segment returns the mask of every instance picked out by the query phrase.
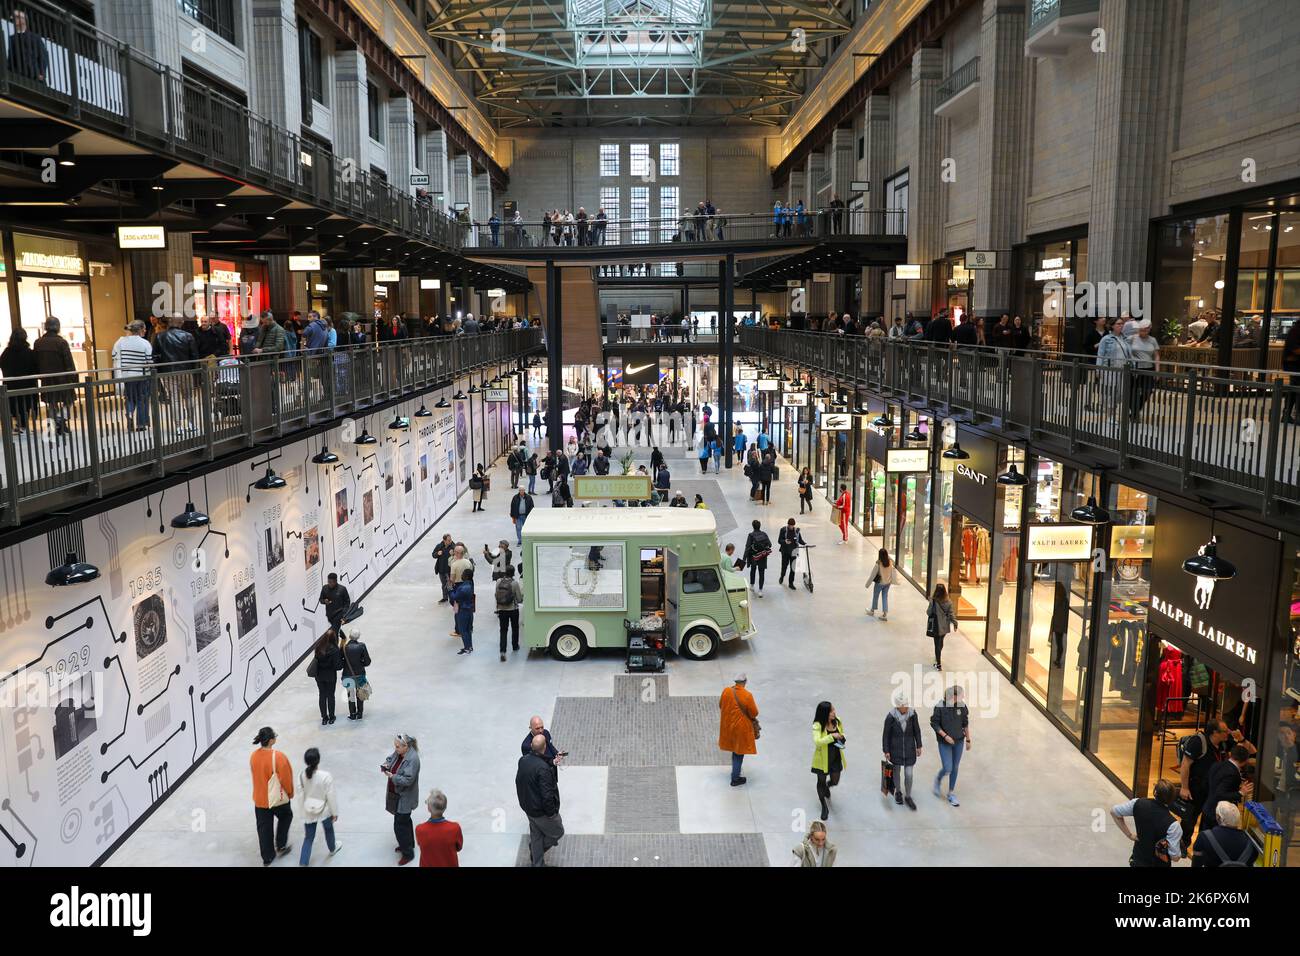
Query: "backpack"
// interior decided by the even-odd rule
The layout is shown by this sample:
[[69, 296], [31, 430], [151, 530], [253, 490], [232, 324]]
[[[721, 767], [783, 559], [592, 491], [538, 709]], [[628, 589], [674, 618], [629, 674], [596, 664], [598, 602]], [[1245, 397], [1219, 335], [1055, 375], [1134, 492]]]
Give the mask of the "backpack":
[[1233, 859], [1229, 859], [1215, 836], [1209, 829], [1203, 832], [1204, 838], [1219, 859], [1221, 867], [1246, 867], [1250, 865], [1245, 861], [1251, 856], [1252, 846], [1248, 843], [1241, 857]]
[[770, 554], [772, 549], [771, 541], [766, 532], [760, 530], [753, 533], [753, 547], [752, 560], [758, 560]]
[[[1183, 760], [1188, 756], [1186, 752], [1186, 747], [1189, 742], [1196, 738], [1204, 738], [1204, 734], [1199, 732], [1182, 738], [1177, 741], [1176, 750], [1177, 760], [1180, 766]], [[1203, 740], [1204, 748], [1201, 755], [1203, 757], [1210, 752], [1210, 748], [1208, 739]]]
[[495, 600], [498, 607], [503, 607], [513, 603], [514, 599], [514, 594], [512, 584], [513, 578], [503, 577], [498, 579], [495, 585]]

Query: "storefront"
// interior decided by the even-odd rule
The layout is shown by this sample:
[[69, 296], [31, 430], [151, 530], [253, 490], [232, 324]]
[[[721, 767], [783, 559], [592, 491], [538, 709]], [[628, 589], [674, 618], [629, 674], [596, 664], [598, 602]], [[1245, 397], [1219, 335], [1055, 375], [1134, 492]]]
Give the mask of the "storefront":
[[969, 313], [973, 292], [973, 273], [966, 268], [964, 251], [948, 255], [934, 263], [935, 289], [935, 300], [948, 310], [950, 318], [955, 325], [960, 324]]
[[195, 256], [193, 260], [194, 318], [200, 322], [210, 315], [226, 325], [232, 336], [232, 341], [238, 341], [240, 328], [270, 307], [267, 265], [262, 261], [251, 259], [218, 259]]
[[996, 503], [998, 447], [995, 441], [960, 428], [956, 438], [966, 458], [956, 459], [941, 456], [941, 465], [934, 484], [935, 511], [931, 560], [935, 570], [931, 591], [939, 582], [945, 585], [963, 633], [979, 648], [984, 648], [991, 586], [993, 537]]
[[[936, 484], [937, 474], [931, 461], [925, 471], [900, 470], [892, 471], [887, 467], [885, 486], [884, 546], [890, 550], [900, 571], [923, 593], [929, 593], [931, 488]], [[891, 413], [890, 441], [893, 447], [919, 448], [928, 446], [931, 440], [928, 419], [915, 411], [894, 409]], [[925, 442], [907, 440], [908, 435], [925, 435]]]
[[1290, 326], [1300, 318], [1300, 194], [1268, 196], [1232, 204], [1230, 199], [1198, 204], [1194, 211], [1155, 221], [1152, 226], [1153, 315], [1158, 319], [1163, 358], [1185, 362], [1280, 370], [1282, 345]]
[[120, 252], [108, 241], [38, 235], [21, 232], [3, 232], [0, 263], [0, 318], [9, 329], [23, 328], [32, 344], [43, 332], [48, 317], [60, 320], [60, 334], [68, 341], [78, 370], [111, 365], [110, 349], [128, 322]]
[[857, 441], [855, 449], [854, 480], [852, 487], [853, 510], [852, 523], [863, 535], [880, 536], [884, 533], [885, 511], [886, 468], [892, 428], [877, 423], [887, 408], [886, 403], [873, 399], [859, 400], [858, 407], [866, 412], [857, 416]]
[[1087, 279], [1088, 240], [1085, 226], [1051, 234], [1017, 247], [1013, 252], [1019, 277], [1014, 315], [1019, 314], [1033, 334], [1038, 348], [1049, 351], [1082, 352], [1084, 338], [1091, 325], [1090, 320], [1076, 315], [1073, 301], [1066, 300], [1080, 294], [1072, 290]]

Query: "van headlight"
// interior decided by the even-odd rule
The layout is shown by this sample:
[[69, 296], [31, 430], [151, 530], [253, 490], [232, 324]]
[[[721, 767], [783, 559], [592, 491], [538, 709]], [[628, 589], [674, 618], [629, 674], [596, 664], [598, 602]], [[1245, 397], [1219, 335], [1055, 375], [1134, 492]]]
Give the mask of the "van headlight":
[[739, 607], [747, 609], [749, 607], [749, 603], [748, 599], [742, 599], [739, 603]]

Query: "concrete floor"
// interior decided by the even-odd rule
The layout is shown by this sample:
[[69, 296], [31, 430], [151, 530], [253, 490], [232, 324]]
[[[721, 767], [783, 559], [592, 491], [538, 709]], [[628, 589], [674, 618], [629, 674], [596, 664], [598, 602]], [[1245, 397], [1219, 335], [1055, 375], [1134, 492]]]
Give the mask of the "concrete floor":
[[[758, 634], [705, 663], [669, 660], [669, 694], [716, 698], [737, 671], [746, 671], [764, 724], [757, 757], [746, 758], [747, 786], [731, 789], [723, 753], [715, 765], [675, 767], [679, 834], [744, 834], [749, 845], [760, 835], [771, 866], [793, 865], [792, 849], [818, 811], [811, 765], [811, 720], [818, 700], [833, 701], [847, 729], [846, 767], [827, 825], [841, 865], [1126, 865], [1129, 845], [1111, 824], [1107, 810], [1123, 796], [958, 633], [947, 639], [944, 677], [965, 686], [972, 709], [974, 747], [961, 764], [959, 809], [933, 797], [929, 787], [939, 765], [926, 695], [909, 683], [921, 713], [925, 742], [914, 789], [918, 812], [896, 806], [879, 795], [879, 736], [894, 686], [930, 675], [931, 641], [924, 636], [924, 598], [909, 584], [893, 587], [890, 621], [869, 618], [865, 578], [879, 543], [851, 532], [849, 545], [837, 545], [824, 499], [802, 529], [812, 544], [816, 594], [778, 588], [773, 580], [753, 605]], [[348, 722], [342, 691], [336, 725], [320, 726], [314, 684], [301, 667], [257, 709], [109, 860], [108, 865], [259, 866], [247, 766], [251, 738], [260, 725], [273, 725], [296, 770], [307, 747], [318, 746], [339, 790], [341, 854], [327, 861], [320, 836], [312, 863], [329, 866], [392, 865], [396, 857], [379, 766], [397, 732], [417, 736], [422, 759], [421, 789], [441, 788], [466, 835], [461, 865], [514, 866], [527, 828], [512, 786], [519, 748], [532, 713], [551, 720], [557, 697], [612, 697], [622, 657], [603, 653], [567, 665], [522, 650], [498, 662], [495, 614], [479, 610], [475, 654], [457, 657], [448, 610], [441, 606], [430, 551], [444, 528], [475, 550], [513, 536], [508, 518], [509, 478], [498, 465], [486, 513], [472, 515], [468, 496], [365, 598], [360, 627], [375, 663], [369, 671], [376, 690], [362, 723]], [[626, 835], [626, 818], [605, 841], [588, 839], [606, 833], [606, 799], [614, 768], [576, 765], [561, 770], [562, 816], [575, 848], [571, 861], [661, 866], [674, 860], [642, 857]], [[739, 466], [716, 480], [739, 526], [721, 536], [741, 547], [754, 517], [772, 533], [797, 509], [792, 469], [786, 464], [767, 509], [751, 504]], [[682, 851], [679, 862], [725, 862], [698, 848]], [[645, 845], [678, 847], [685, 838], [657, 836]], [[705, 484], [684, 461], [673, 475]], [[671, 831], [661, 813], [647, 826]], [[294, 821], [293, 844], [302, 842], [301, 824]], [[297, 850], [275, 865], [296, 865]], [[563, 842], [552, 861], [564, 865]]]

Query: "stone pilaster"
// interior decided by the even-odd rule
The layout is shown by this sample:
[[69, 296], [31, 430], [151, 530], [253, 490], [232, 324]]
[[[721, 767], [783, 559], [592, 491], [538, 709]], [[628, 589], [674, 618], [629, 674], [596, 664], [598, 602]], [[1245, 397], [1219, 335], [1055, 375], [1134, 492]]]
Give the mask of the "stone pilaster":
[[[884, 179], [892, 170], [894, 162], [894, 143], [892, 110], [890, 98], [886, 92], [869, 96], [864, 106], [864, 153], [861, 174], [869, 183], [870, 191], [864, 198], [864, 210], [882, 212], [888, 201], [884, 194]], [[883, 285], [884, 268], [867, 267], [862, 270], [862, 298], [860, 309], [863, 316], [872, 319], [880, 317], [884, 312]], [[901, 226], [892, 220], [899, 218], [868, 214], [862, 224], [852, 223], [851, 228], [893, 231]], [[858, 168], [858, 161], [854, 159], [852, 168]]]
[[188, 46], [193, 40], [187, 30], [183, 32], [180, 21], [179, 7], [175, 0], [113, 0], [113, 2], [95, 4], [98, 24], [102, 29], [139, 51], [144, 53], [166, 66], [179, 71], [181, 67], [181, 53], [182, 43]]
[[[193, 248], [191, 233], [167, 232], [167, 248], [162, 250], [140, 250], [127, 252], [127, 257], [131, 267], [133, 318], [145, 320], [183, 311], [187, 297], [186, 286], [194, 280]], [[201, 294], [201, 290], [190, 290]]]
[[943, 221], [942, 184], [943, 137], [942, 123], [934, 114], [937, 89], [944, 77], [944, 52], [936, 47], [923, 47], [913, 55], [911, 72], [912, 94], [910, 100], [911, 120], [915, 130], [915, 153], [910, 162], [909, 184], [908, 245], [910, 262], [922, 264], [924, 281], [908, 283], [907, 308], [926, 314], [930, 313], [933, 297], [933, 261], [942, 256]]
[[454, 154], [451, 165], [453, 204], [471, 204], [472, 212], [472, 165], [470, 156], [466, 153]]
[[473, 197], [471, 201], [471, 210], [473, 221], [486, 224], [493, 211], [493, 200], [490, 176], [486, 170], [473, 170]]
[[1028, 60], [1024, 54], [1026, 21], [1024, 3], [1007, 0], [984, 0], [980, 39], [979, 146], [976, 229], [976, 248], [995, 251], [999, 267], [975, 274], [971, 307], [975, 316], [997, 317], [1011, 308], [1012, 247], [1021, 236], [1026, 184], [1022, 159], [1026, 137], [1026, 107]]
[[296, 13], [293, 0], [252, 0], [251, 70], [257, 79], [249, 102], [253, 111], [288, 130], [295, 131], [304, 123], [302, 100]]
[[367, 93], [367, 72], [365, 58], [358, 49], [338, 51], [335, 55], [335, 94], [333, 104], [334, 151], [341, 164], [351, 161], [356, 171], [368, 173], [370, 162]]
[[310, 308], [310, 302], [307, 285], [308, 273], [289, 272], [287, 255], [266, 255], [270, 307], [277, 316], [287, 315], [296, 310], [305, 315]]
[[387, 171], [390, 184], [399, 191], [412, 191], [409, 178], [415, 167], [415, 146], [413, 128], [416, 122], [411, 100], [405, 96], [389, 98], [387, 110]]
[[[438, 208], [444, 209], [450, 205], [449, 143], [445, 131], [439, 128], [429, 130], [424, 138], [425, 146], [424, 170], [430, 174], [430, 185], [428, 191]], [[439, 204], [438, 198], [440, 194], [443, 198]]]

